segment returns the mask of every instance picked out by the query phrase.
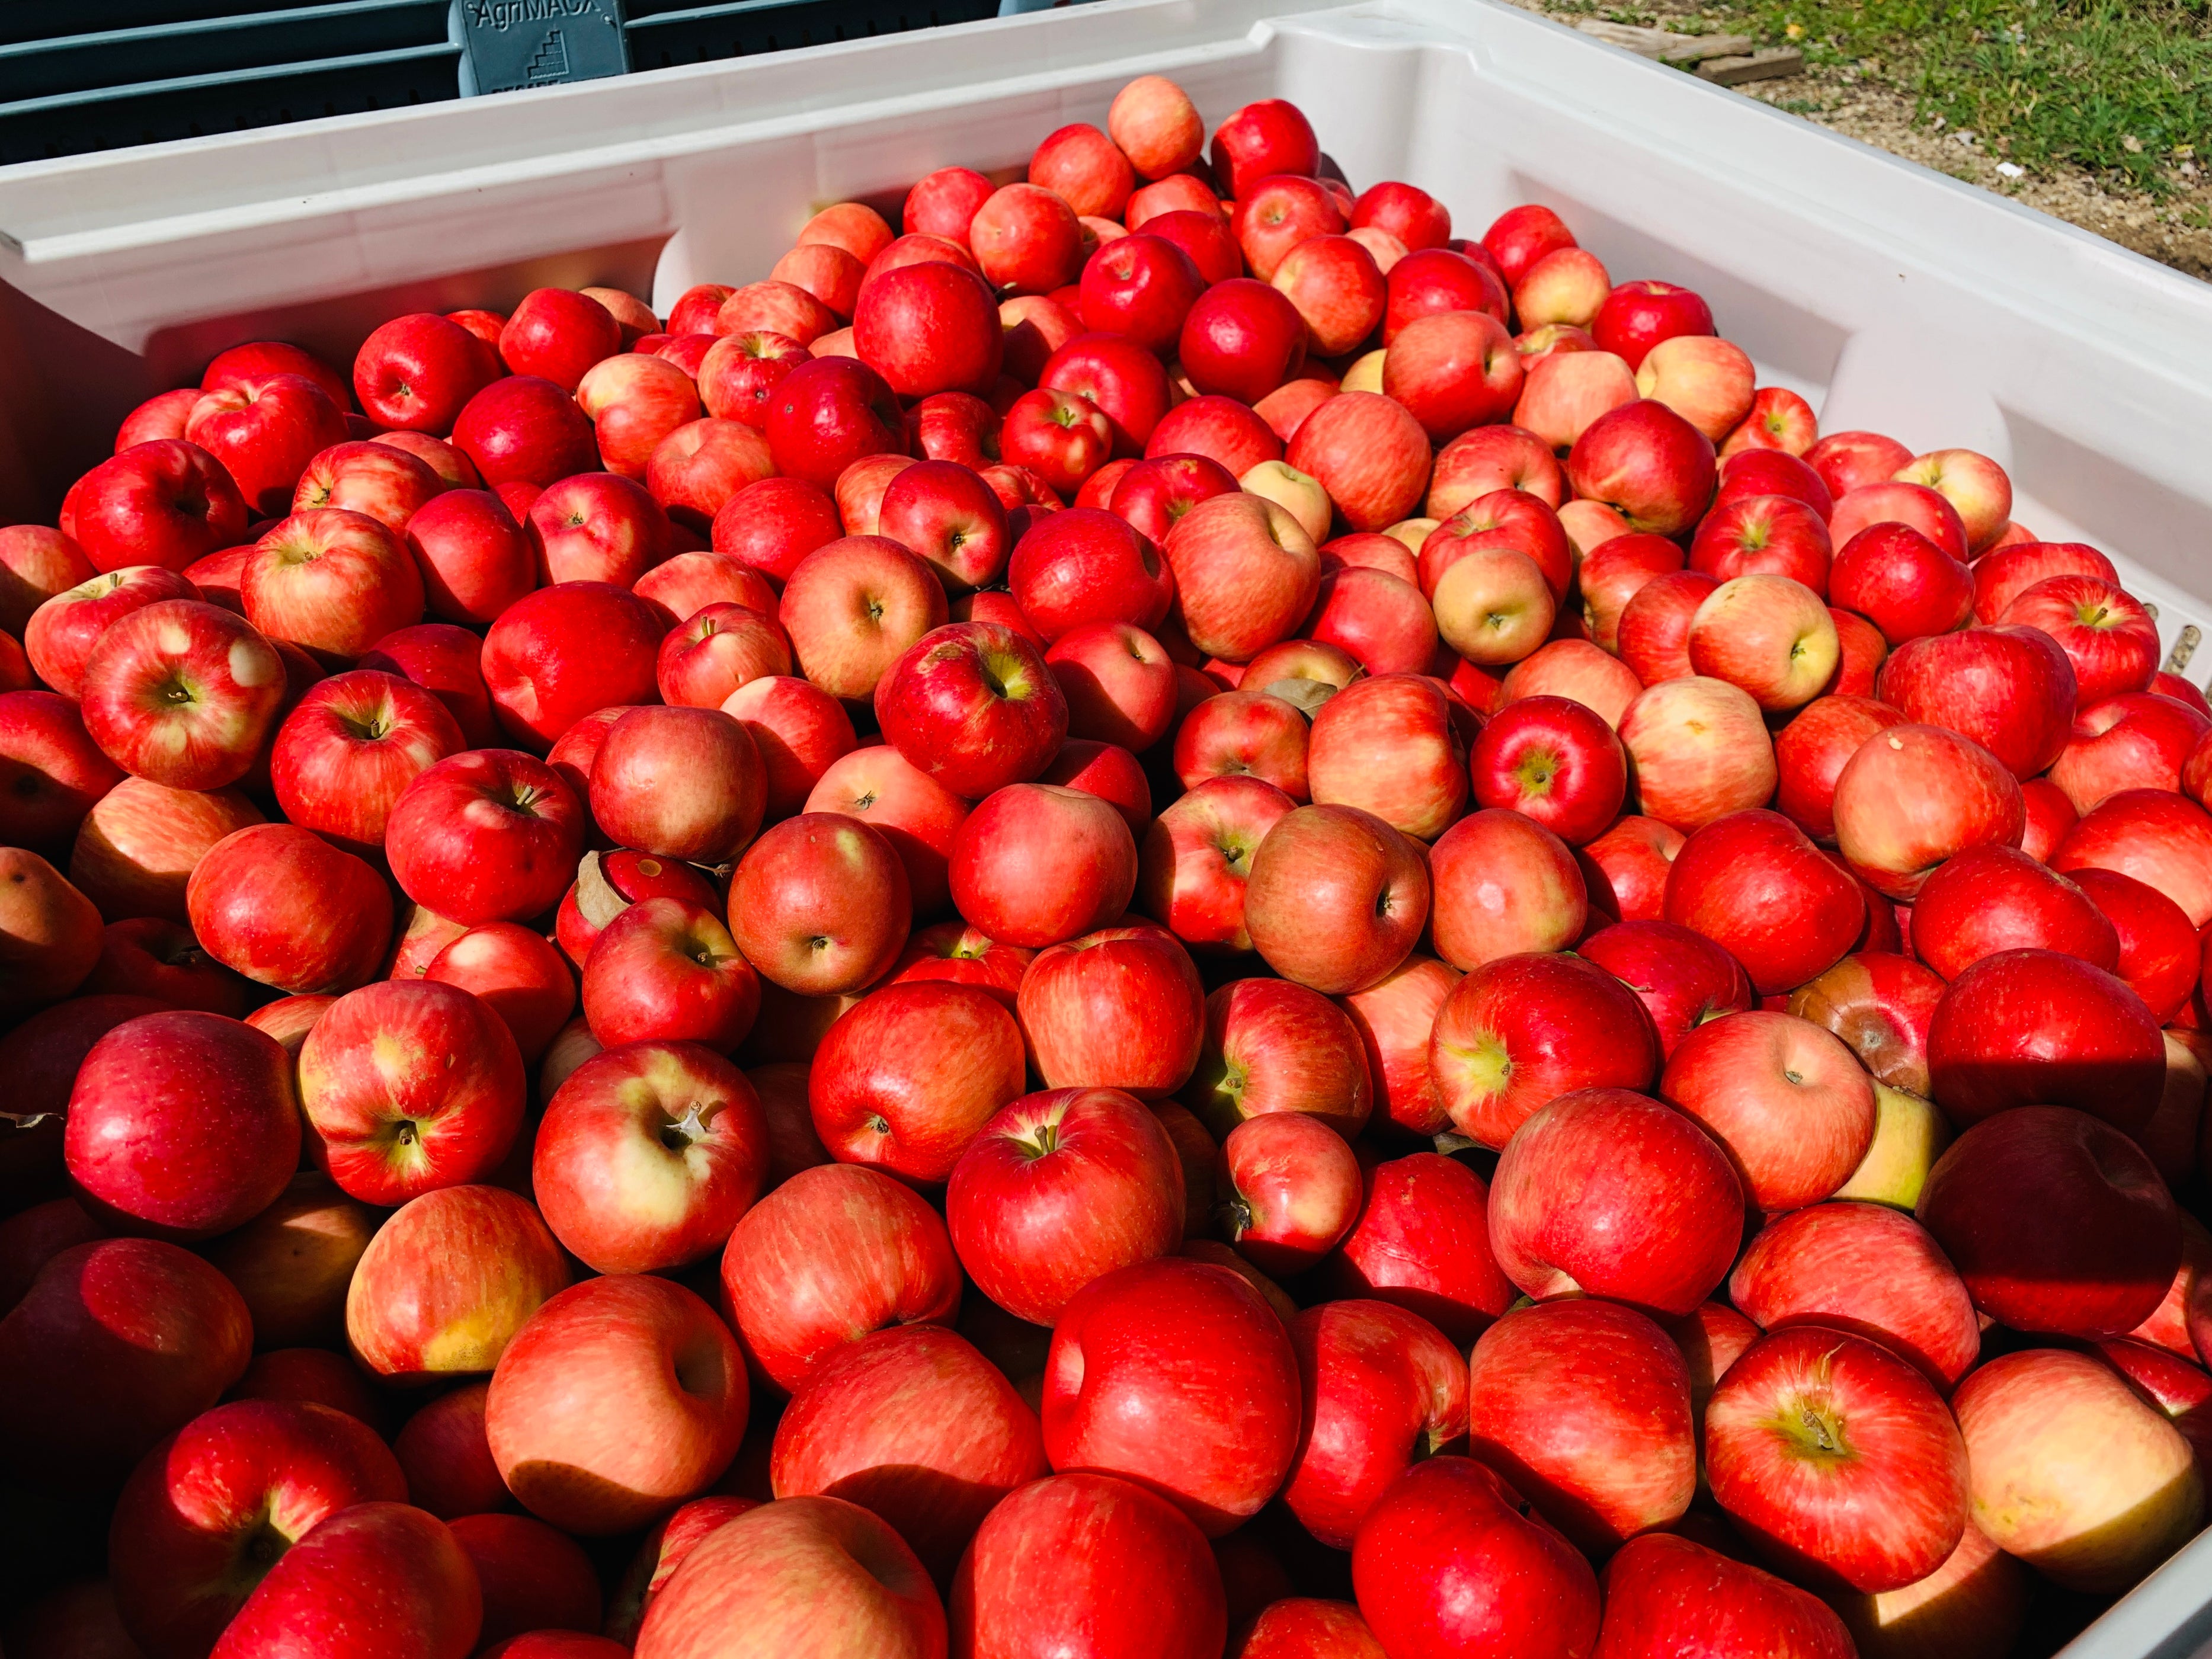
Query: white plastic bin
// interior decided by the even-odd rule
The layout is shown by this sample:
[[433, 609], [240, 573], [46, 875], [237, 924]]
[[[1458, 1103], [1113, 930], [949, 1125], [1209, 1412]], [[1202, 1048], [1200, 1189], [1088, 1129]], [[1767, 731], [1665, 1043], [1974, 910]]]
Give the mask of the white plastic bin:
[[[1698, 288], [1768, 380], [1805, 393], [1828, 429], [1870, 426], [1919, 449], [1964, 445], [1996, 456], [2014, 476], [2017, 518], [2047, 539], [2087, 539], [2114, 556], [2130, 587], [2156, 605], [2172, 666], [2185, 667], [2211, 616], [2212, 478], [2212, 289], [2062, 223], [1489, 0], [1385, 0], [1333, 9], [1300, 0], [1104, 0], [1075, 9], [782, 55], [0, 169], [0, 512], [49, 519], [65, 484], [105, 451], [118, 418], [140, 398], [191, 376], [213, 351], [249, 337], [288, 337], [346, 362], [368, 329], [400, 310], [508, 304], [542, 283], [616, 283], [667, 305], [691, 282], [761, 277], [815, 207], [848, 196], [889, 200], [937, 165], [1018, 166], [1044, 132], [1067, 120], [1102, 121], [1114, 90], [1137, 72], [1173, 74], [1212, 120], [1255, 96], [1297, 100], [1350, 179], [1406, 178], [1436, 193], [1470, 231], [1516, 200], [1547, 202], [1618, 274], [1665, 277]], [[2212, 1650], [2212, 1534], [2193, 1544], [2066, 1650], [2071, 1659], [2174, 1659]]]

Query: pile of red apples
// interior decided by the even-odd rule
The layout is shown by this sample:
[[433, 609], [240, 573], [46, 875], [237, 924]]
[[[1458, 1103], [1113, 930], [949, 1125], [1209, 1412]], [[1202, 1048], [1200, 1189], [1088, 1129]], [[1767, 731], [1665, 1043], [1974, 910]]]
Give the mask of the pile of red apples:
[[1818, 427], [1683, 288], [1611, 271], [1545, 206], [1511, 206], [1475, 240], [1411, 184], [1346, 185], [1290, 103], [1248, 104], [1212, 131], [1173, 82], [1147, 76], [1006, 174], [943, 168], [897, 200], [824, 208], [760, 282], [690, 288], [665, 319], [615, 289], [532, 291], [512, 311], [397, 316], [361, 341], [240, 343], [136, 410], [45, 525], [0, 539], [0, 1499], [40, 1552], [0, 1620], [9, 1659], [1977, 1659], [2049, 1650], [2197, 1533], [2212, 1436], [2212, 1236], [2203, 1227], [2212, 714], [2100, 550], [2036, 538], [1991, 459]]

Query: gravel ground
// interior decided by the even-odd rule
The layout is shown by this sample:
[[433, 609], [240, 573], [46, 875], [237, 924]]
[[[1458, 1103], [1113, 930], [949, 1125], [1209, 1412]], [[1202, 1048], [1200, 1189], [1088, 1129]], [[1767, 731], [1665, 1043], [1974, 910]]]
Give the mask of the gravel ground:
[[[2039, 168], [2010, 178], [1998, 170], [2005, 161], [1969, 135], [1947, 130], [1916, 114], [1916, 95], [1884, 75], [1881, 64], [1868, 60], [1855, 67], [1813, 63], [1801, 75], [1741, 86], [1738, 92], [2073, 223], [2201, 280], [2212, 281], [2212, 171], [2200, 172], [2193, 186], [2160, 200], [2075, 167]], [[1686, 22], [1692, 9], [1642, 1], [1635, 21], [1698, 33], [1711, 27]], [[1516, 3], [1570, 24], [1592, 14], [1589, 7], [1547, 3], [1547, 0], [1512, 0]]]

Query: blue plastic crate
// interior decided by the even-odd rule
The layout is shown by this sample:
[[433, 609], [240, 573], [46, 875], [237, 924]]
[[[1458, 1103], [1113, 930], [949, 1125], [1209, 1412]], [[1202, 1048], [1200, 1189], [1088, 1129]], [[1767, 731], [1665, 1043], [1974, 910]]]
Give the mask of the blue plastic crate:
[[[1003, 0], [0, 0], [0, 165], [641, 70], [787, 51], [1000, 15]], [[1015, 0], [1021, 9], [1048, 0]]]
[[17, 161], [458, 97], [461, 50], [446, 0], [343, 0], [343, 3], [276, 6], [249, 0], [219, 0], [220, 8], [182, 0], [92, 0], [70, 5], [26, 4], [0, 13], [0, 161]]
[[626, 31], [633, 70], [645, 70], [789, 50], [998, 16], [1000, 0], [729, 0], [703, 6], [682, 0], [628, 0]]

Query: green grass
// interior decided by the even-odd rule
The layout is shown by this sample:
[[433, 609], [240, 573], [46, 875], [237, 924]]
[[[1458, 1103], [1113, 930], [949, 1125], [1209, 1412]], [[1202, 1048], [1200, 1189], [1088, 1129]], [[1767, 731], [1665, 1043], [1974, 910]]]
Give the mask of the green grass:
[[2202, 0], [1703, 0], [1705, 23], [1802, 46], [1814, 60], [1856, 64], [1917, 96], [1920, 118], [1972, 131], [1985, 151], [2029, 168], [2064, 161], [2161, 195], [2190, 181], [2176, 169], [2192, 156], [2200, 169], [2212, 162], [2212, 6]]

